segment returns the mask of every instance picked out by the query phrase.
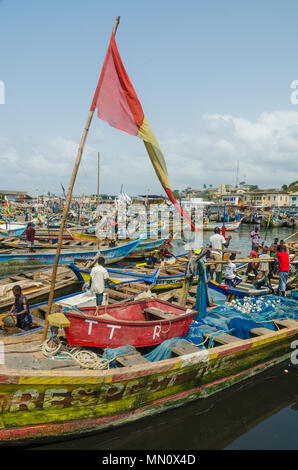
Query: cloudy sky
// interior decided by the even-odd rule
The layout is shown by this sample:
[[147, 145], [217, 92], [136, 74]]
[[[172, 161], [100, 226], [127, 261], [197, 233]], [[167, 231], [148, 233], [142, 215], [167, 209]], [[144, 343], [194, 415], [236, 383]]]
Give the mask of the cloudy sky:
[[[297, 179], [298, 131], [298, 105], [291, 102], [291, 83], [298, 78], [298, 30], [297, 26], [298, 4], [295, 0], [207, 0], [152, 0], [145, 2], [134, 0], [101, 2], [96, 0], [0, 0], [0, 80], [5, 86], [5, 103], [0, 105], [0, 189], [26, 190], [32, 195], [49, 191], [61, 194], [60, 182], [67, 188], [81, 137], [105, 55], [114, 21], [117, 15], [121, 17], [116, 39], [122, 59], [166, 159], [172, 189], [182, 189], [189, 186], [200, 190], [204, 185], [235, 184], [237, 160], [239, 163], [239, 180], [265, 188], [280, 187]], [[97, 153], [100, 152], [100, 192], [109, 194], [118, 193], [122, 184], [127, 194], [163, 193], [141, 140], [112, 128], [94, 116], [75, 187], [75, 194], [97, 192]]]

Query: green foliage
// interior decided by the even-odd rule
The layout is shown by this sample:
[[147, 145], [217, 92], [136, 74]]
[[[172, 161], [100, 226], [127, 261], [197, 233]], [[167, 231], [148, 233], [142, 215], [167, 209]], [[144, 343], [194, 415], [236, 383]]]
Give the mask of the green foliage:
[[173, 196], [176, 198], [174, 199], [179, 199], [180, 198], [180, 194], [179, 189], [178, 191], [177, 189], [173, 191]]

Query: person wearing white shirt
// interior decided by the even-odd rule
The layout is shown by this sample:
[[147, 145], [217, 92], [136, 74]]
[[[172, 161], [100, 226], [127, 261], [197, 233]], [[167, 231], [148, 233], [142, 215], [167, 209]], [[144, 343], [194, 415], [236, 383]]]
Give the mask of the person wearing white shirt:
[[[221, 228], [217, 227], [214, 230], [214, 235], [211, 236], [209, 240], [211, 246], [210, 259], [218, 262], [222, 261], [222, 254], [223, 246], [228, 247], [231, 237], [230, 235], [227, 239], [227, 241], [220, 233], [220, 229]], [[214, 265], [210, 265], [210, 276], [212, 280], [213, 278], [214, 270], [216, 273], [216, 282], [219, 282], [219, 279], [221, 271], [221, 265], [222, 264], [218, 263]]]
[[92, 292], [95, 293], [96, 297], [96, 302], [97, 306], [102, 304], [105, 285], [105, 281], [109, 279], [109, 275], [107, 271], [104, 267], [105, 261], [104, 257], [99, 257], [97, 261], [97, 265], [96, 265], [91, 269], [90, 278], [90, 282], [89, 286]]
[[232, 254], [225, 269], [225, 282], [229, 285], [233, 286], [234, 287], [242, 281], [242, 278], [236, 274], [236, 264], [231, 261], [234, 260], [236, 255], [234, 254]]

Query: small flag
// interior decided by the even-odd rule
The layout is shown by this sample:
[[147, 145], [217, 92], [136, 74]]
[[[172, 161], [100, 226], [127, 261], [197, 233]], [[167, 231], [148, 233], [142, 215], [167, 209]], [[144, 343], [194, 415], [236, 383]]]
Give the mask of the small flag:
[[5, 195], [4, 200], [5, 198], [6, 213], [9, 214], [11, 213], [11, 210], [9, 202], [7, 197]]
[[244, 207], [244, 206], [240, 199], [238, 201], [238, 206], [242, 208]]

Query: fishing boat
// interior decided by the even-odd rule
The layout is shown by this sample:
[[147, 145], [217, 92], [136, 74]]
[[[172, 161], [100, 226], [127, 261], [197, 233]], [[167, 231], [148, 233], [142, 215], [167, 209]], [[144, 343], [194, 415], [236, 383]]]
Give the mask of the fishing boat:
[[[40, 299], [44, 298], [50, 291], [50, 284], [52, 272], [52, 268], [45, 268], [30, 272], [25, 272], [21, 274], [15, 274], [0, 278], [0, 311], [2, 311], [13, 305], [14, 301], [13, 287], [18, 284], [21, 288], [23, 293], [26, 297], [28, 301], [35, 300], [36, 302]], [[66, 267], [59, 266], [57, 272], [57, 280], [55, 284], [55, 294], [58, 295], [67, 288], [74, 285], [78, 282], [76, 277], [70, 269]]]
[[[130, 256], [135, 257], [143, 257], [149, 255], [151, 251], [158, 249], [167, 241], [167, 238], [154, 239], [150, 239], [146, 238], [145, 240], [141, 242], [137, 248], [133, 252]], [[87, 242], [87, 241], [95, 243], [101, 240], [96, 237], [97, 236], [91, 234], [83, 233], [72, 231], [70, 231], [72, 236], [73, 240], [79, 241], [83, 241]], [[120, 241], [130, 241], [128, 239]]]
[[26, 225], [22, 224], [17, 224], [9, 223], [7, 224], [0, 224], [0, 236], [9, 238], [12, 237], [18, 237], [22, 236], [25, 231], [27, 227], [27, 223]]
[[101, 431], [169, 410], [201, 398], [207, 397], [251, 378], [288, 359], [291, 352], [291, 345], [298, 337], [298, 322], [291, 320], [279, 322], [279, 330], [259, 331], [249, 339], [243, 340], [227, 335], [217, 335], [217, 342], [211, 349], [201, 349], [187, 342], [172, 347], [172, 358], [155, 362], [147, 360], [137, 352], [116, 358], [118, 367], [105, 370], [74, 369], [73, 361], [68, 361], [67, 366], [63, 368], [60, 360], [58, 369], [51, 359], [45, 359], [40, 352], [31, 353], [35, 366], [34, 370], [28, 360], [26, 364], [17, 359], [21, 343], [23, 350], [22, 357], [27, 356], [24, 351], [35, 350], [40, 343], [41, 331], [26, 332], [19, 336], [4, 338], [4, 348], [8, 353], [6, 363], [1, 365], [0, 383], [2, 400], [0, 428], [0, 442], [7, 445], [38, 443], [45, 441], [64, 439]]
[[[239, 220], [234, 222], [225, 223], [224, 225], [226, 230], [227, 231], [233, 231], [237, 230], [240, 226], [242, 222], [242, 219]], [[217, 223], [204, 223], [203, 225], [203, 229], [207, 231], [212, 231], [217, 227], [220, 225]]]
[[159, 344], [165, 340], [175, 337], [182, 337], [186, 335], [196, 311], [188, 311], [182, 307], [174, 306], [171, 303], [155, 299], [137, 301], [126, 303], [120, 305], [104, 306], [99, 307], [97, 311], [95, 307], [85, 307], [78, 310], [67, 310], [65, 314], [67, 318], [70, 322], [70, 326], [64, 328], [69, 346], [87, 346], [99, 348], [104, 348], [109, 347], [113, 348], [128, 345], [139, 347], [151, 346]]
[[208, 285], [209, 288], [217, 292], [226, 296], [246, 297], [253, 296], [262, 296], [272, 294], [272, 290], [266, 285], [258, 289], [253, 287], [251, 284], [245, 283], [241, 283], [234, 287], [228, 285], [224, 283], [218, 283], [213, 280], [209, 280]]
[[[181, 288], [185, 279], [186, 257], [186, 253], [177, 256], [177, 260], [173, 259], [173, 263], [167, 265], [166, 260], [156, 264], [153, 268], [143, 263], [133, 266], [126, 266], [122, 268], [107, 268], [108, 273], [111, 280], [116, 283], [122, 282], [137, 281], [153, 284], [152, 291], [159, 293], [164, 291]], [[82, 284], [88, 284], [90, 281], [90, 270], [84, 267], [80, 267], [78, 262], [77, 264], [71, 263], [69, 266]], [[238, 271], [247, 267], [247, 263], [239, 263], [235, 266]], [[194, 276], [191, 284], [196, 285], [198, 281], [198, 277]], [[203, 250], [201, 248], [195, 252], [197, 255], [201, 254]]]
[[[66, 264], [73, 263], [75, 259], [84, 260], [90, 260], [95, 258], [100, 253], [105, 259], [107, 264], [111, 264], [124, 259], [130, 252], [136, 248], [143, 239], [139, 239], [113, 248], [109, 248], [101, 250], [96, 249], [88, 250], [76, 250], [78, 251], [66, 250], [61, 252], [59, 258], [59, 264]], [[45, 266], [54, 264], [56, 252], [44, 252], [23, 253], [15, 252], [17, 253], [1, 254], [0, 252], [0, 264], [4, 265], [20, 265]]]
[[[84, 248], [97, 248], [98, 243], [91, 241], [63, 240], [62, 247], [63, 249]], [[22, 250], [31, 248], [31, 244], [18, 238], [12, 238], [8, 240], [1, 241], [1, 246], [8, 247], [14, 249], [22, 249]], [[34, 241], [34, 249], [36, 250], [55, 249], [57, 244], [53, 238], [51, 242], [46, 242]], [[108, 244], [102, 244], [101, 242], [101, 247], [106, 246], [104, 247], [108, 248]]]
[[[185, 264], [180, 264], [158, 268], [141, 267], [138, 269], [135, 267], [130, 268], [126, 267], [122, 269], [120, 268], [107, 268], [111, 280], [116, 283], [120, 282], [137, 281], [150, 283], [154, 283], [153, 291], [161, 291], [178, 288], [182, 286], [185, 276]], [[78, 279], [82, 284], [90, 282], [90, 269], [82, 268], [73, 263], [72, 262], [69, 266], [76, 275]], [[198, 281], [196, 277], [193, 282], [194, 284]]]
[[[273, 366], [289, 359], [293, 342], [298, 339], [298, 322], [291, 320], [275, 321], [279, 329], [254, 328], [250, 330], [251, 336], [247, 339], [241, 339], [227, 333], [217, 334], [213, 341], [207, 333], [203, 344], [194, 345], [184, 339], [171, 343], [171, 358], [152, 362], [142, 355], [142, 348], [137, 349], [132, 346], [133, 352], [122, 355], [116, 352], [116, 367], [92, 369], [83, 368], [72, 360], [71, 356], [63, 363], [44, 356], [40, 349], [41, 340], [47, 332], [47, 322], [43, 331], [25, 332], [15, 336], [3, 337], [3, 347], [5, 359], [0, 366], [1, 413], [0, 428], [0, 440], [2, 444], [28, 444], [53, 439], [64, 439], [102, 430], [135, 421], [216, 393], [258, 375]], [[145, 130], [142, 124], [145, 118], [139, 105], [138, 110], [141, 118], [134, 133], [140, 130], [145, 144], [156, 171], [169, 198], [177, 204], [170, 189], [164, 160], [155, 137], [148, 134], [151, 129], [149, 123], [145, 120]], [[74, 183], [93, 113], [96, 109], [99, 93], [106, 91], [101, 86], [103, 75], [94, 97], [79, 149], [72, 179]], [[61, 238], [71, 200], [72, 190], [71, 184], [66, 200], [59, 236]], [[76, 312], [85, 323], [89, 324], [88, 328], [94, 328], [94, 314], [90, 318]], [[108, 98], [112, 99], [116, 94], [116, 105], [123, 102], [117, 99], [121, 90], [120, 84], [113, 94], [108, 87]], [[114, 37], [119, 19], [114, 28], [109, 49], [115, 52]], [[68, 311], [71, 324], [74, 312]], [[60, 248], [58, 244], [56, 264], [59, 258]], [[48, 309], [52, 306], [53, 299], [49, 298]], [[154, 349], [166, 345], [164, 341]], [[113, 118], [112, 124], [117, 125], [117, 120]], [[129, 124], [134, 124], [130, 114]], [[86, 349], [87, 355], [91, 356], [91, 351]], [[105, 361], [98, 362], [105, 367]], [[171, 302], [171, 309], [176, 308]], [[159, 325], [164, 320], [158, 319]]]

